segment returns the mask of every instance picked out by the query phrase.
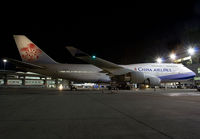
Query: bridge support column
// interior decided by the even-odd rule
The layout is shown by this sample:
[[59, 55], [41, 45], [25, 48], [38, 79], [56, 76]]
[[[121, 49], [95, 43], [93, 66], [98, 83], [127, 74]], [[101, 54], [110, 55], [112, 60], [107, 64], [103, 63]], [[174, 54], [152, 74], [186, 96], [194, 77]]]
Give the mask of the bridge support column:
[[56, 88], [60, 87], [58, 85], [58, 78], [56, 78], [55, 81]]
[[7, 79], [8, 81], [7, 76], [5, 73], [4, 78], [4, 85], [7, 86]]
[[25, 86], [25, 76], [21, 76], [23, 77], [22, 80], [22, 85]]
[[44, 81], [44, 85], [46, 89], [47, 87], [47, 77], [45, 77]]

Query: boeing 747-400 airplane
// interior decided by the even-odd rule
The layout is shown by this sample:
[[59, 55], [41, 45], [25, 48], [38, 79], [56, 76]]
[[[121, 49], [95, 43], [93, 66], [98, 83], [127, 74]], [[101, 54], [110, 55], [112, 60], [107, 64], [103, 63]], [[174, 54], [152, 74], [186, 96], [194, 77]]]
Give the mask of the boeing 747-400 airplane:
[[21, 57], [23, 61], [19, 61], [14, 59], [8, 59], [17, 66], [25, 70], [33, 72], [38, 73], [55, 78], [61, 78], [73, 81], [82, 82], [102, 82], [111, 83], [115, 82], [115, 86], [125, 86], [129, 83], [148, 84], [152, 86], [159, 86], [161, 82], [176, 82], [193, 78], [196, 74], [182, 64], [160, 63], [162, 64], [156, 63], [146, 63], [140, 64], [122, 65], [118, 65], [100, 58], [96, 57], [95, 58], [73, 47], [67, 47], [73, 56], [89, 63], [90, 64], [62, 64], [55, 61], [51, 58], [36, 45], [24, 35], [14, 35], [14, 38]]

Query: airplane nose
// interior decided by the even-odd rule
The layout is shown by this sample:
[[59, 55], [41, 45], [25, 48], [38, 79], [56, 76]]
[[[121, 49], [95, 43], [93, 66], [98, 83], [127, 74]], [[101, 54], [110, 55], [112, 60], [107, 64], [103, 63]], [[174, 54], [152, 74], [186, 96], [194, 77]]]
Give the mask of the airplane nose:
[[190, 73], [189, 73], [191, 77], [195, 77], [196, 75], [196, 73], [191, 70], [190, 69]]
[[196, 74], [196, 73], [192, 71], [192, 76], [194, 76], [195, 78]]

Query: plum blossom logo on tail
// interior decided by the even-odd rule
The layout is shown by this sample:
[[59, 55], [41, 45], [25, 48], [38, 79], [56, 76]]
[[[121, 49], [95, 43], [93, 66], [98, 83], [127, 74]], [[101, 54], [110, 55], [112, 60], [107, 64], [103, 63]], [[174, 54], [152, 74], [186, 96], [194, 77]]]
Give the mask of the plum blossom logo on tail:
[[35, 46], [35, 44], [31, 43], [30, 43], [26, 46], [28, 47], [21, 48], [20, 50], [22, 58], [23, 59], [27, 60], [28, 61], [34, 61], [38, 59], [42, 52], [40, 49]]

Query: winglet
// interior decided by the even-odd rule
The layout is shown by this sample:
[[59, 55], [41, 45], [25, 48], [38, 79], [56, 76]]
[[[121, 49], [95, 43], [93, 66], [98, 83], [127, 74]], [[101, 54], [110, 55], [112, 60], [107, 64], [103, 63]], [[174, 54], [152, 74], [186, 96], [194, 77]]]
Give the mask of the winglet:
[[66, 47], [71, 54], [72, 56], [76, 57], [89, 56], [87, 53], [83, 52], [80, 50], [72, 46], [68, 46]]

